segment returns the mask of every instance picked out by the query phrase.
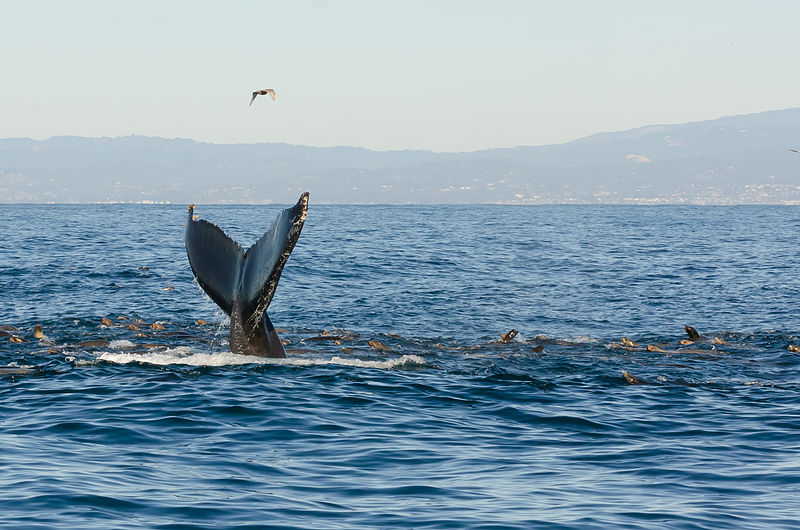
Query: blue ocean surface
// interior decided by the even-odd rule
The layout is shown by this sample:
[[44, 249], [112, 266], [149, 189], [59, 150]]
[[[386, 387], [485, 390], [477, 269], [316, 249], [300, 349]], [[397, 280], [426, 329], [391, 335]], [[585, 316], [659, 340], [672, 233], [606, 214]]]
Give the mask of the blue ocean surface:
[[[800, 354], [788, 348], [800, 344], [800, 208], [771, 206], [316, 206], [312, 195], [308, 218], [268, 312], [287, 344], [288, 359], [272, 360], [229, 353], [227, 319], [194, 281], [184, 250], [185, 205], [0, 205], [0, 526], [10, 528], [521, 528], [537, 527], [788, 528], [800, 525]], [[281, 206], [198, 206], [196, 212], [248, 247], [270, 226]], [[690, 342], [686, 325], [695, 327], [702, 337]], [[511, 328], [520, 332], [507, 343], [499, 338]]]

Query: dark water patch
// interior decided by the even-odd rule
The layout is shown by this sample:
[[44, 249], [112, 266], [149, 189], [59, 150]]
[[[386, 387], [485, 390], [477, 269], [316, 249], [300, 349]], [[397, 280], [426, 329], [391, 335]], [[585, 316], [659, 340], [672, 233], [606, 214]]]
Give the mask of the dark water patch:
[[529, 375], [525, 374], [497, 373], [499, 374], [493, 374], [482, 379], [481, 383], [494, 386], [499, 386], [514, 387], [520, 385], [525, 385], [544, 390], [555, 388], [554, 384], [537, 379]]

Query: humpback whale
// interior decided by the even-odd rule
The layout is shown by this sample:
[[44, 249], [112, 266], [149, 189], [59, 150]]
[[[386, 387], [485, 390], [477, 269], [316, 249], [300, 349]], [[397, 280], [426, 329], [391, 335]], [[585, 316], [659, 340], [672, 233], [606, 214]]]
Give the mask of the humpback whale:
[[218, 227], [206, 220], [194, 220], [194, 205], [189, 206], [185, 237], [185, 242], [189, 263], [198, 283], [208, 295], [230, 318], [230, 350], [234, 353], [281, 358], [286, 356], [282, 343], [267, 314], [267, 309], [274, 295], [282, 270], [292, 251], [299, 236], [307, 214], [309, 193], [305, 192], [295, 205], [281, 212], [268, 231], [246, 251]]

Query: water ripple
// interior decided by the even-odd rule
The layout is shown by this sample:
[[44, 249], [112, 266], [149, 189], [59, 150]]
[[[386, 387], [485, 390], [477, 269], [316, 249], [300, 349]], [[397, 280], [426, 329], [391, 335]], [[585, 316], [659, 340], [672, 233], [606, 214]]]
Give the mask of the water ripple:
[[[464, 207], [314, 207], [269, 312], [288, 342], [289, 359], [274, 361], [229, 353], [226, 319], [193, 280], [183, 252], [183, 206], [0, 206], [9, 221], [0, 263], [0, 324], [15, 328], [0, 336], [0, 486], [0, 526], [94, 528], [359, 528], [792, 527], [797, 520], [800, 355], [787, 348], [800, 344], [800, 321], [793, 304], [800, 292], [796, 235], [800, 213], [792, 208]], [[203, 211], [245, 242], [258, 237], [278, 209], [255, 206], [207, 206]], [[681, 344], [687, 323], [706, 337], [690, 345]], [[348, 337], [341, 342], [312, 340], [325, 332]], [[521, 333], [507, 344], [499, 338], [512, 327]], [[367, 341], [378, 338], [390, 350], [374, 350]], [[623, 335], [640, 346], [620, 345]], [[33, 337], [37, 323], [47, 338]]]

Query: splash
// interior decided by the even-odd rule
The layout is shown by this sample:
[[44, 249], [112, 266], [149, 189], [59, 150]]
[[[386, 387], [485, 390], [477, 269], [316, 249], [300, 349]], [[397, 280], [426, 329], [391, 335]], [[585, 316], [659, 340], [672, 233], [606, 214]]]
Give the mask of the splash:
[[103, 352], [96, 359], [117, 364], [141, 363], [164, 366], [171, 365], [180, 365], [214, 367], [255, 364], [267, 365], [304, 366], [334, 365], [383, 369], [398, 369], [405, 370], [430, 367], [425, 359], [417, 355], [409, 355], [383, 360], [368, 360], [351, 357], [313, 358], [292, 357], [283, 359], [274, 359], [236, 354], [228, 352], [208, 353], [199, 352], [188, 347], [177, 347], [158, 352], [133, 353], [117, 352]]
[[129, 340], [122, 339], [120, 340], [113, 340], [109, 343], [109, 347], [116, 350], [128, 348], [133, 348], [137, 345]]

